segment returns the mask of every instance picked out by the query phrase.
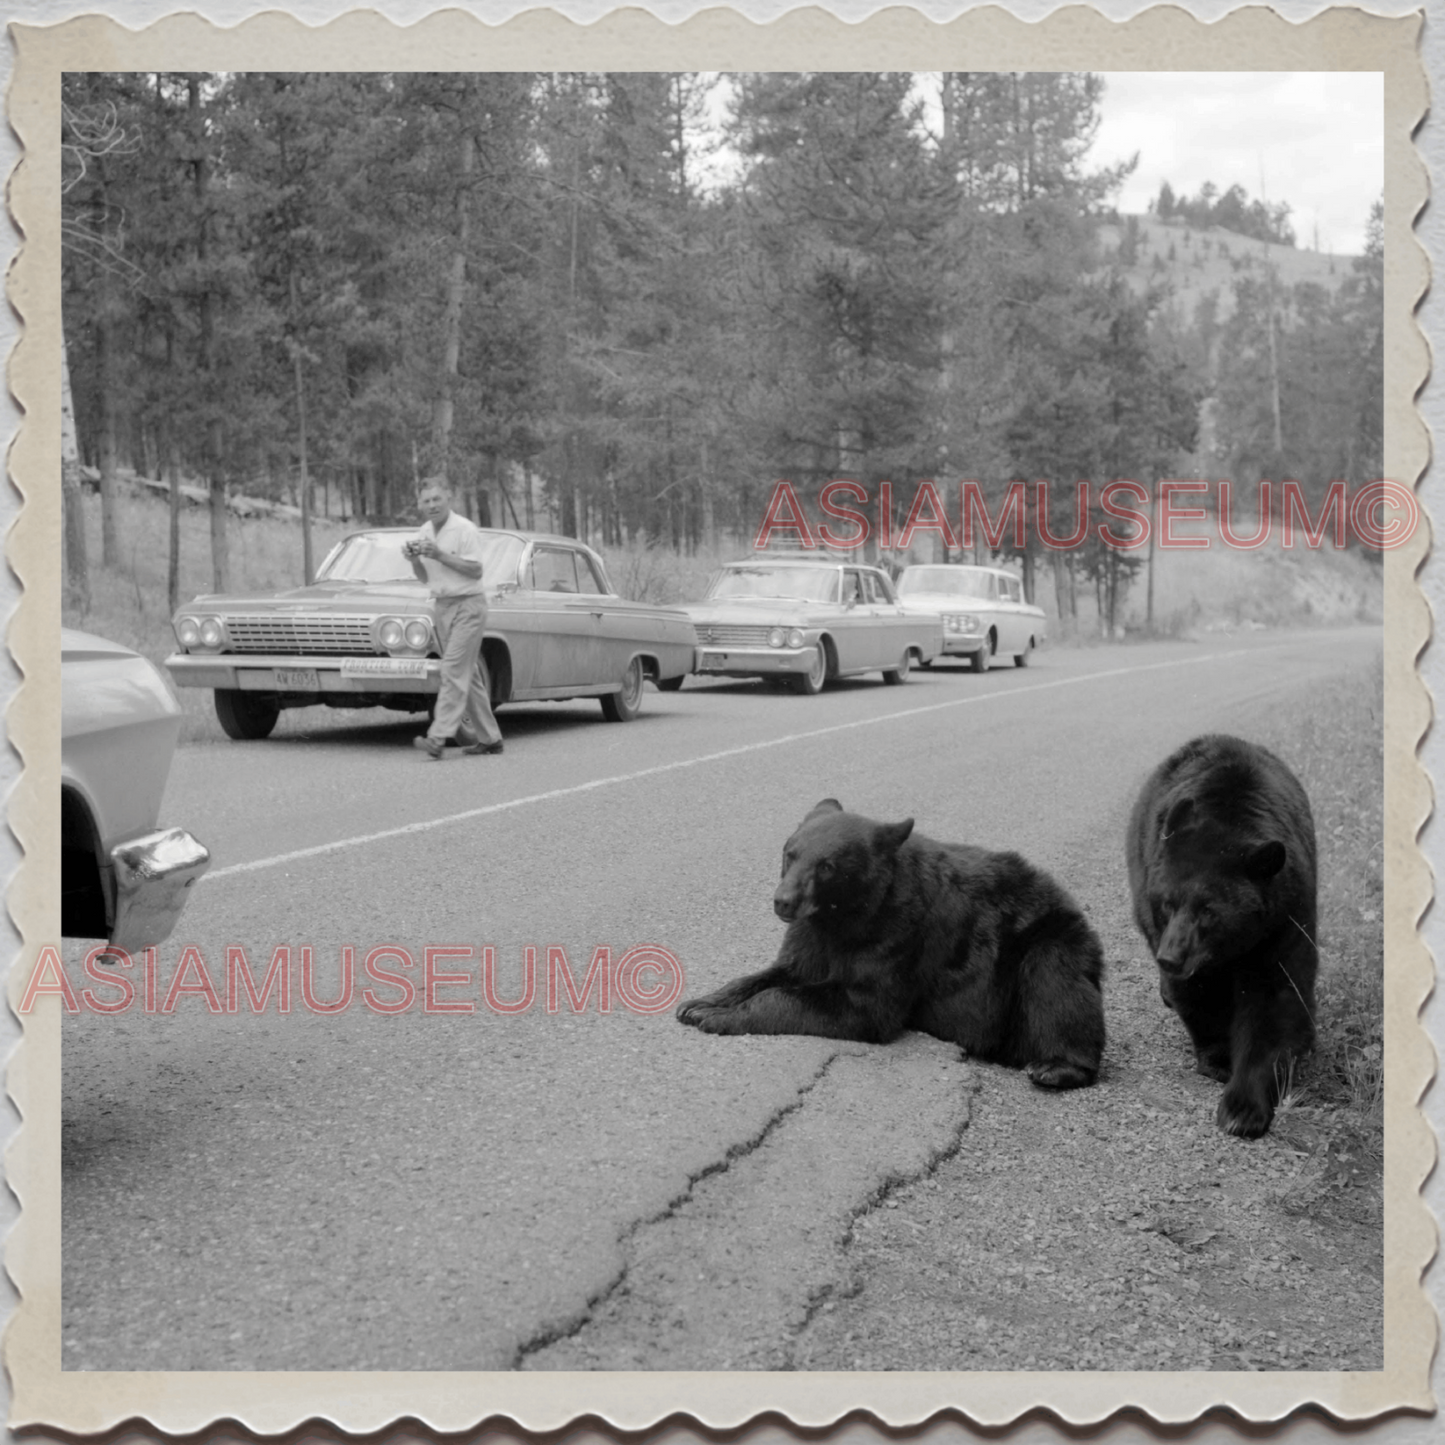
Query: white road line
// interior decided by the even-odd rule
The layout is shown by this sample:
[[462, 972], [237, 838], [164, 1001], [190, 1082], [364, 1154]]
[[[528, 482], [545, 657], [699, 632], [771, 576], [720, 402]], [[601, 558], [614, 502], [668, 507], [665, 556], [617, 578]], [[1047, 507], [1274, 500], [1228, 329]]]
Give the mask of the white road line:
[[201, 877], [202, 884], [390, 839], [422, 833], [450, 825], [692, 767], [696, 767], [802, 741], [950, 709], [1102, 680], [1258, 654], [1294, 644], [1280, 643], [1254, 648], [1245, 648], [1099, 672], [1002, 689], [776, 737], [723, 750], [512, 799], [440, 817], [331, 842], [214, 870]]

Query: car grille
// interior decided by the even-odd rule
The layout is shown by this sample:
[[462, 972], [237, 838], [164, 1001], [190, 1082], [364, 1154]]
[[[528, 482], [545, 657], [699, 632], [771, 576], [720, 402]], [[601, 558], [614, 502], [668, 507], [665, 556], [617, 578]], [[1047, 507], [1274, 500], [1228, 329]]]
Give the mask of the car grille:
[[224, 621], [233, 651], [240, 652], [285, 654], [321, 653], [372, 654], [375, 650], [371, 642], [370, 620], [366, 617], [311, 615], [292, 616], [257, 615], [253, 616], [225, 616]]
[[766, 646], [769, 629], [765, 626], [698, 623], [696, 628], [699, 642], [705, 645], [743, 646]]

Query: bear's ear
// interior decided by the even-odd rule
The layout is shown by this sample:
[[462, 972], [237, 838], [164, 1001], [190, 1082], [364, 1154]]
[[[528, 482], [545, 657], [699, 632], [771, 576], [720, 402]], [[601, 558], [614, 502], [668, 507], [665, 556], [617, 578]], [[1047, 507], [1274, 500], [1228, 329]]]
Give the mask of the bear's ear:
[[1161, 840], [1165, 840], [1184, 829], [1192, 816], [1194, 805], [1194, 798], [1186, 797], [1175, 803], [1167, 813], [1161, 826]]
[[836, 813], [844, 811], [843, 806], [834, 798], [825, 798], [815, 805], [805, 818], [805, 822], [819, 815], [829, 813]]
[[879, 825], [875, 835], [876, 840], [886, 851], [896, 851], [910, 836], [914, 827], [914, 820], [910, 818], [899, 823]]
[[1256, 881], [1263, 882], [1277, 875], [1284, 867], [1287, 860], [1287, 851], [1284, 844], [1276, 840], [1261, 845], [1250, 852], [1245, 858], [1245, 871], [1247, 876]]

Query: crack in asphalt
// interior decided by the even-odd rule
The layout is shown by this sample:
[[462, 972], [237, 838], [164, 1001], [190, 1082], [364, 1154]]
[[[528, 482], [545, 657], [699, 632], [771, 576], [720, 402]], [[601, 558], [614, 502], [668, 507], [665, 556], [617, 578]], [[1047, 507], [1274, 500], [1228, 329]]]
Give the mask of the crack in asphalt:
[[[941, 1166], [956, 1157], [962, 1148], [964, 1138], [973, 1122], [974, 1103], [983, 1088], [983, 1080], [976, 1069], [971, 1074], [965, 1091], [969, 1108], [949, 1139], [932, 1151], [920, 1169], [907, 1174], [894, 1173], [886, 1177], [852, 1213], [837, 1246], [845, 1260], [856, 1239], [855, 1227], [859, 1220], [877, 1211], [900, 1188], [931, 1178]], [[796, 1369], [793, 1350], [816, 1316], [831, 1301], [852, 1299], [863, 1292], [863, 1279], [851, 1270], [841, 1289], [829, 1281], [805, 1301], [803, 1319], [791, 1333], [782, 1369]], [[968, 1056], [960, 1049], [960, 1061], [968, 1062]]]
[[[825, 1058], [811, 1079], [799, 1088], [794, 1098], [772, 1113], [753, 1137], [730, 1146], [723, 1156], [690, 1175], [684, 1188], [660, 1210], [653, 1214], [633, 1221], [618, 1236], [618, 1247], [625, 1255], [628, 1245], [642, 1230], [664, 1222], [691, 1200], [698, 1185], [706, 1180], [730, 1170], [734, 1164], [757, 1151], [787, 1118], [802, 1108], [806, 1099], [824, 1079], [836, 1061], [848, 1051], [840, 1049]], [[625, 1260], [617, 1275], [594, 1294], [588, 1296], [582, 1309], [567, 1321], [545, 1328], [518, 1345], [508, 1368], [520, 1371], [528, 1358], [581, 1332], [626, 1283], [630, 1266]], [[961, 1129], [958, 1137], [925, 1167], [929, 1172], [961, 1146]], [[887, 1181], [884, 1188], [892, 1187], [892, 1181]], [[847, 1237], [851, 1238], [851, 1220]]]

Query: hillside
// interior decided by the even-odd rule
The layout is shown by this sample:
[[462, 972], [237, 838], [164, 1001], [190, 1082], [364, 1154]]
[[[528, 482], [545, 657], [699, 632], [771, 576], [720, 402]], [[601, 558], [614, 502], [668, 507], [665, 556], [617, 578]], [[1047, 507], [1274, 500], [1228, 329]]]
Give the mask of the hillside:
[[1233, 313], [1235, 281], [1246, 275], [1264, 276], [1266, 265], [1273, 267], [1282, 290], [1310, 281], [1332, 293], [1351, 274], [1354, 257], [1267, 243], [1216, 227], [1201, 229], [1177, 220], [1163, 221], [1149, 215], [1127, 215], [1101, 226], [1098, 234], [1105, 259], [1117, 262], [1133, 241], [1133, 260], [1120, 267], [1131, 288], [1141, 293], [1151, 286], [1165, 285], [1173, 294], [1166, 307], [1183, 327], [1192, 324], [1202, 301], [1213, 295], [1216, 299], [1215, 321], [1222, 323]]

